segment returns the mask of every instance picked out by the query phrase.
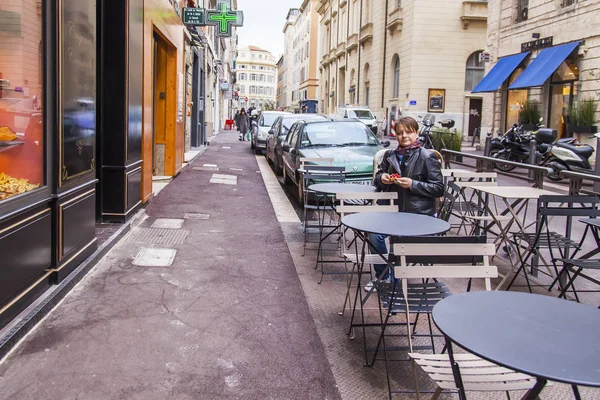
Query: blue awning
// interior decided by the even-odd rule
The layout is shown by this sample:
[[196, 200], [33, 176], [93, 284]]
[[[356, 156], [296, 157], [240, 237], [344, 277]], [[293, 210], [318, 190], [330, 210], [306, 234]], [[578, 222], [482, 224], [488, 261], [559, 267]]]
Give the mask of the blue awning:
[[540, 86], [542, 86], [545, 82], [558, 68], [562, 63], [580, 43], [579, 41], [569, 43], [544, 49], [537, 56], [519, 77], [518, 77], [508, 89], [519, 89]]
[[498, 90], [504, 82], [519, 65], [530, 52], [526, 52], [500, 58], [494, 67], [489, 72], [472, 91], [472, 93], [485, 92], [492, 92]]

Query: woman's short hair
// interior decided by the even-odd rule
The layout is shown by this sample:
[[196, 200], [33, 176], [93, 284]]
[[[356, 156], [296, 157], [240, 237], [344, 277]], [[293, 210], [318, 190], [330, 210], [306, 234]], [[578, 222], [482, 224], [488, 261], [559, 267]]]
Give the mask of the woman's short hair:
[[413, 132], [417, 132], [419, 131], [419, 127], [418, 123], [414, 118], [410, 117], [403, 117], [396, 121], [396, 122], [394, 129], [397, 133], [399, 130], [399, 128], [403, 127], [407, 130]]

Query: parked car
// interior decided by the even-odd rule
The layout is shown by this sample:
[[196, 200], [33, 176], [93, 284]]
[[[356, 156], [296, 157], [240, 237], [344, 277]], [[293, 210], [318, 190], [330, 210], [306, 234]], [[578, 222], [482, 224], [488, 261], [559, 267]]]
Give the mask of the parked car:
[[323, 114], [290, 114], [280, 116], [276, 119], [268, 133], [266, 144], [265, 156], [269, 162], [273, 165], [274, 172], [279, 175], [282, 174], [282, 144], [285, 140], [291, 126], [298, 121], [326, 120], [330, 119]]
[[345, 120], [327, 120], [297, 121], [290, 129], [282, 146], [283, 156], [283, 174], [285, 183], [296, 185], [298, 196], [302, 204], [303, 192], [303, 182], [298, 171], [301, 158], [333, 158], [333, 166], [344, 166], [346, 173], [346, 182], [370, 185], [372, 180], [373, 170], [373, 160], [376, 153], [384, 147], [389, 146], [390, 142], [380, 142], [373, 132], [360, 121], [344, 119]]
[[283, 115], [291, 115], [291, 113], [279, 111], [262, 111], [258, 119], [257, 127], [254, 129], [252, 129], [251, 144], [251, 148], [254, 149], [257, 154], [261, 153], [266, 147], [266, 141], [268, 133], [276, 118]]
[[375, 117], [368, 107], [364, 106], [351, 106], [343, 105], [338, 108], [338, 116], [341, 118], [354, 118], [359, 120], [371, 129], [374, 134], [377, 134], [378, 128], [377, 122]]

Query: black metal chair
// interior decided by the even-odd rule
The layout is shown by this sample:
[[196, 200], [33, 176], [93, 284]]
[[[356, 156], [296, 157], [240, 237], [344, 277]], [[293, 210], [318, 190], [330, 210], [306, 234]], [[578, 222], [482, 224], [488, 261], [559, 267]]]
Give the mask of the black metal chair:
[[[299, 192], [301, 191], [304, 210], [303, 212], [304, 248], [303, 255], [305, 254], [307, 243], [310, 243], [310, 229], [317, 228], [321, 238], [323, 229], [337, 227], [337, 225], [332, 222], [334, 214], [330, 214], [330, 221], [326, 227], [324, 223], [327, 212], [333, 213], [333, 209], [334, 195], [319, 195], [308, 189], [309, 186], [315, 183], [323, 183], [332, 182], [343, 183], [345, 180], [345, 167], [332, 166], [328, 165], [311, 165], [307, 164], [302, 167], [303, 170]], [[311, 223], [309, 219], [309, 210], [316, 210], [317, 223]]]
[[[518, 233], [514, 234], [520, 264], [507, 288], [508, 291], [513, 285], [518, 275], [522, 272], [525, 278], [528, 289], [532, 293], [532, 286], [541, 286], [531, 284], [527, 270], [540, 272], [553, 278], [553, 283], [548, 287], [549, 291], [557, 282], [562, 293], [565, 286], [557, 264], [558, 260], [572, 260], [581, 248], [581, 242], [577, 242], [571, 239], [573, 217], [584, 217], [595, 218], [600, 216], [599, 205], [600, 199], [597, 195], [575, 196], [548, 195], [550, 196], [540, 196], [538, 201], [537, 216], [537, 227], [535, 233]], [[565, 221], [565, 229], [564, 234], [549, 230], [549, 220], [553, 217], [563, 217]], [[541, 252], [545, 250], [549, 252], [549, 261], [547, 261]], [[569, 280], [569, 270], [562, 268], [565, 277]], [[526, 244], [525, 251], [520, 251], [522, 242]], [[546, 267], [547, 271], [543, 271], [542, 267]]]

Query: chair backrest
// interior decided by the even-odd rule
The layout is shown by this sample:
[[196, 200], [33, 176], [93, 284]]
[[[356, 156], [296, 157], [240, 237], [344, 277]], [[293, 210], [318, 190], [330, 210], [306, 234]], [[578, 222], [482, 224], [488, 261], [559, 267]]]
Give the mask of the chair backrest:
[[435, 156], [438, 160], [440, 164], [440, 167], [443, 168], [444, 166], [444, 159], [442, 154], [438, 151], [434, 149], [431, 149], [431, 151]]
[[441, 219], [448, 222], [453, 212], [454, 206], [457, 201], [461, 202], [460, 201], [461, 192], [461, 188], [457, 186], [454, 182], [448, 181], [445, 188], [444, 194], [441, 200], [437, 215], [439, 219]]
[[[470, 246], [476, 246], [487, 243], [487, 237], [484, 235], [475, 236], [432, 236], [391, 238], [391, 244], [396, 258], [395, 262], [401, 264], [400, 256], [402, 252], [396, 252], [397, 246], [408, 245], [424, 245], [449, 247], [458, 246], [463, 246], [468, 248]], [[409, 264], [474, 264], [484, 262], [483, 255], [472, 254], [468, 251], [456, 254], [446, 254], [435, 251], [431, 251], [432, 247], [430, 247], [430, 252], [423, 255], [419, 255], [413, 254], [407, 257], [406, 262]]]
[[[464, 243], [460, 244], [456, 244], [448, 243], [444, 244], [436, 243], [396, 243], [393, 247], [395, 255], [400, 256], [400, 265], [394, 267], [394, 277], [401, 280], [403, 289], [406, 296], [407, 286], [407, 279], [463, 278], [484, 278], [486, 290], [491, 290], [491, 279], [498, 277], [497, 267], [489, 265], [489, 260], [495, 253], [495, 246], [491, 243], [469, 244]], [[454, 257], [452, 256], [482, 257], [482, 261], [483, 265], [448, 265], [448, 262], [443, 265], [427, 265], [411, 266], [408, 259], [412, 256], [421, 257], [430, 255], [435, 254], [439, 256]]]
[[452, 176], [457, 186], [462, 187], [471, 185], [475, 184], [478, 186], [498, 186], [497, 177], [497, 173], [493, 172], [482, 172], [460, 171], [453, 171]]
[[317, 165], [310, 165], [306, 164], [304, 168], [303, 178], [305, 183], [305, 188], [307, 188], [310, 181], [317, 182], [315, 181], [326, 182], [344, 182], [345, 178], [345, 167], [341, 166]]
[[572, 196], [566, 195], [544, 195], [539, 197], [538, 204], [538, 213], [543, 216], [588, 217], [600, 217], [600, 197], [596, 195], [576, 195]]
[[[336, 195], [336, 199], [340, 201], [340, 204], [336, 206], [336, 211], [342, 216], [353, 213], [362, 212], [398, 212], [398, 208], [392, 201], [398, 198], [398, 192], [374, 192], [370, 193], [358, 192], [356, 193], [341, 193]], [[348, 200], [362, 200], [364, 204], [360, 205], [347, 203]]]

